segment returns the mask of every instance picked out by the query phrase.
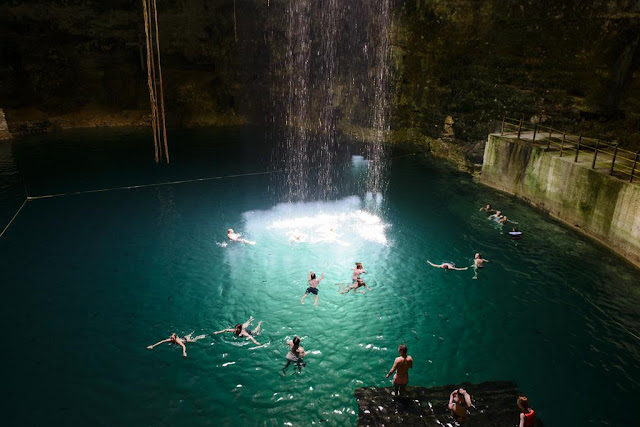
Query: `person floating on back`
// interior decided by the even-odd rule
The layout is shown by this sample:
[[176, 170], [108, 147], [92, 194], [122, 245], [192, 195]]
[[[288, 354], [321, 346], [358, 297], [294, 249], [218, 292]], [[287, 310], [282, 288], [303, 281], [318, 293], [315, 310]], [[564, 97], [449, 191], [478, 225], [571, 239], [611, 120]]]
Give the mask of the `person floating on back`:
[[474, 264], [470, 267], [474, 268], [474, 275], [473, 279], [477, 279], [478, 275], [478, 269], [484, 268], [484, 262], [489, 262], [489, 260], [485, 259], [483, 259], [480, 253], [476, 253], [474, 257]]
[[148, 349], [152, 349], [156, 346], [160, 344], [169, 342], [174, 343], [182, 347], [184, 357], [187, 357], [186, 348], [185, 343], [189, 343], [194, 342], [205, 337], [205, 335], [200, 335], [196, 337], [192, 337], [193, 332], [182, 338], [178, 337], [176, 333], [172, 333], [170, 337], [147, 347]]
[[244, 324], [236, 324], [234, 328], [225, 329], [223, 330], [214, 332], [214, 336], [220, 333], [229, 332], [233, 332], [235, 336], [240, 337], [244, 337], [251, 340], [256, 346], [261, 344], [255, 340], [254, 336], [259, 334], [261, 327], [262, 321], [259, 322], [255, 330], [248, 329], [250, 323], [255, 319], [251, 316]]
[[299, 374], [302, 368], [307, 364], [303, 362], [303, 358], [308, 354], [304, 350], [304, 348], [300, 346], [300, 337], [294, 336], [293, 340], [287, 342], [290, 348], [286, 356], [287, 361], [282, 370], [283, 374], [285, 374], [287, 368], [291, 363], [295, 363]]
[[519, 427], [531, 427], [535, 425], [535, 417], [534, 410], [529, 407], [529, 403], [527, 397], [523, 396], [519, 396], [517, 400], [517, 404], [520, 409], [520, 418]]
[[427, 264], [428, 263], [432, 266], [437, 268], [441, 268], [445, 270], [456, 270], [461, 271], [466, 270], [469, 268], [467, 267], [459, 268], [454, 265], [456, 264], [447, 262], [440, 264], [435, 264], [427, 260]]
[[450, 410], [451, 414], [455, 419], [458, 424], [464, 423], [466, 418], [468, 408], [472, 406], [470, 395], [464, 389], [460, 388], [453, 391], [450, 396], [448, 407]]
[[305, 299], [309, 293], [314, 293], [314, 306], [317, 306], [318, 302], [318, 291], [317, 287], [319, 283], [324, 277], [324, 272], [322, 273], [320, 278], [318, 279], [313, 271], [309, 271], [308, 282], [309, 286], [304, 294], [301, 299], [301, 303], [304, 304]]
[[396, 358], [392, 367], [386, 376], [388, 378], [391, 374], [395, 372], [393, 379], [394, 395], [399, 396], [401, 391], [404, 393], [407, 383], [408, 385], [409, 377], [408, 370], [412, 368], [413, 362], [412, 357], [407, 355], [408, 347], [403, 344], [398, 347], [398, 352], [401, 356]]
[[240, 237], [241, 236], [239, 233], [235, 233], [233, 229], [229, 228], [227, 232], [227, 236], [229, 241], [233, 242], [237, 242], [246, 244], [255, 245], [256, 243], [257, 242], [247, 240]]

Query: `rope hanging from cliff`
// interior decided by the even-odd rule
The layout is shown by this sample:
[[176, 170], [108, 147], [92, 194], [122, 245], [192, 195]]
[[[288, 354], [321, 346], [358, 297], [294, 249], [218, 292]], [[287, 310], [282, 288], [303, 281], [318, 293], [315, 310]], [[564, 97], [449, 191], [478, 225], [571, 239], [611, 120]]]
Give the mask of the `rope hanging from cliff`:
[[[150, 98], [152, 127], [153, 131], [155, 160], [158, 163], [163, 160], [163, 153], [165, 162], [170, 163], [167, 139], [163, 91], [162, 73], [160, 59], [159, 36], [157, 13], [157, 5], [156, 0], [142, 0], [143, 8], [145, 31], [145, 40], [147, 55], [147, 82]], [[155, 38], [156, 52], [154, 56], [153, 42]], [[159, 82], [155, 79], [157, 74]], [[155, 89], [159, 87], [159, 92]]]

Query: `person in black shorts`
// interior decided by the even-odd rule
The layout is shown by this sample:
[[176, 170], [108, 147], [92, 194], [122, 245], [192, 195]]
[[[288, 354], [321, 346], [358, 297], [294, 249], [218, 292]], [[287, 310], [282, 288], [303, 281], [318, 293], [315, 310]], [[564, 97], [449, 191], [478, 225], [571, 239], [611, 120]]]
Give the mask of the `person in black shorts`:
[[320, 278], [316, 278], [316, 276], [314, 272], [310, 270], [308, 278], [308, 282], [309, 286], [304, 294], [301, 299], [301, 303], [304, 304], [305, 299], [309, 293], [314, 293], [314, 306], [317, 306], [318, 302], [318, 291], [317, 287], [319, 283], [324, 277], [324, 272], [322, 273]]

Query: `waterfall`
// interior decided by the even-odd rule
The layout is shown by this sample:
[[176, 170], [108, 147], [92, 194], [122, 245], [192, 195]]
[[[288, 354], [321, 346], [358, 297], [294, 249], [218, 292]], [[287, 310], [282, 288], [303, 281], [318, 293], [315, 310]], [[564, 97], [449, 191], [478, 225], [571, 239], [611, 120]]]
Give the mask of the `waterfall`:
[[285, 172], [283, 198], [289, 201], [321, 199], [326, 200], [337, 194], [336, 178], [345, 166], [339, 164], [336, 153], [339, 149], [338, 124], [342, 121], [366, 130], [367, 135], [366, 154], [368, 165], [366, 190], [375, 194], [384, 192], [386, 187], [384, 137], [388, 129], [390, 0], [358, 0], [346, 2], [338, 0], [288, 0], [286, 10], [285, 54], [273, 54], [272, 72], [279, 79], [272, 92], [274, 103], [274, 122], [282, 130], [277, 135], [278, 143], [273, 159]]

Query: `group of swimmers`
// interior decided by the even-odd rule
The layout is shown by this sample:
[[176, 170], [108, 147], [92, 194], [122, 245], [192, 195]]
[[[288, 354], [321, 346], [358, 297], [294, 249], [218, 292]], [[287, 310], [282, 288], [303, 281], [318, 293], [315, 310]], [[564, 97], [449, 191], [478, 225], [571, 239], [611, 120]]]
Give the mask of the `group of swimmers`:
[[[413, 359], [408, 354], [408, 347], [403, 344], [398, 347], [399, 357], [396, 358], [386, 377], [393, 375], [393, 396], [399, 396], [404, 393], [409, 380], [409, 371], [413, 366]], [[472, 406], [471, 397], [466, 390], [459, 388], [451, 393], [448, 406], [451, 414], [458, 423], [462, 423], [466, 420], [467, 408]], [[291, 364], [295, 365], [299, 374], [306, 363], [302, 360], [308, 354], [300, 344], [301, 340], [298, 336], [294, 336], [292, 340], [285, 342], [289, 347], [286, 357], [286, 362], [282, 370], [283, 375]], [[214, 332], [213, 335], [230, 332], [237, 336], [250, 340], [257, 346], [262, 345], [254, 338], [261, 332], [262, 321], [259, 322], [254, 330], [248, 329], [254, 319], [251, 315], [246, 322], [237, 324], [233, 327]], [[371, 290], [359, 275], [366, 273], [362, 263], [356, 262], [353, 272], [351, 284], [345, 287], [342, 283], [337, 283], [341, 294], [349, 293], [352, 289], [356, 293], [364, 293], [357, 290], [362, 287]], [[187, 358], [186, 344], [194, 342], [206, 337], [202, 334], [193, 338], [193, 332], [180, 339], [175, 332], [168, 338], [146, 348], [152, 349], [161, 343], [173, 343], [179, 345], [183, 351], [183, 356]], [[527, 397], [520, 396], [516, 402], [521, 410], [519, 427], [529, 427], [534, 425], [534, 411], [528, 405]], [[307, 278], [308, 286], [301, 300], [302, 305], [309, 293], [314, 294], [314, 306], [318, 305], [318, 286], [325, 276], [323, 271], [319, 279], [314, 272], [310, 271]], [[256, 242], [244, 239], [232, 229], [228, 229], [227, 237], [230, 242], [235, 242], [254, 245]], [[477, 278], [477, 270], [483, 267], [489, 260], [482, 258], [481, 253], [475, 253], [472, 267], [475, 271], [474, 279]], [[450, 262], [435, 264], [427, 260], [431, 266], [448, 270], [466, 271], [469, 267], [460, 268]], [[489, 218], [497, 218], [501, 224], [512, 221], [501, 215], [500, 211], [496, 211]], [[483, 210], [493, 212], [491, 205], [487, 205]]]
[[484, 207], [480, 208], [480, 211], [485, 211], [489, 214], [488, 219], [494, 220], [497, 224], [503, 225], [509, 222], [513, 224], [516, 224], [509, 233], [510, 238], [514, 240], [519, 240], [523, 233], [519, 230], [517, 226], [518, 222], [513, 221], [509, 220], [507, 216], [502, 214], [502, 212], [498, 210], [494, 210], [490, 204], [488, 204]]

